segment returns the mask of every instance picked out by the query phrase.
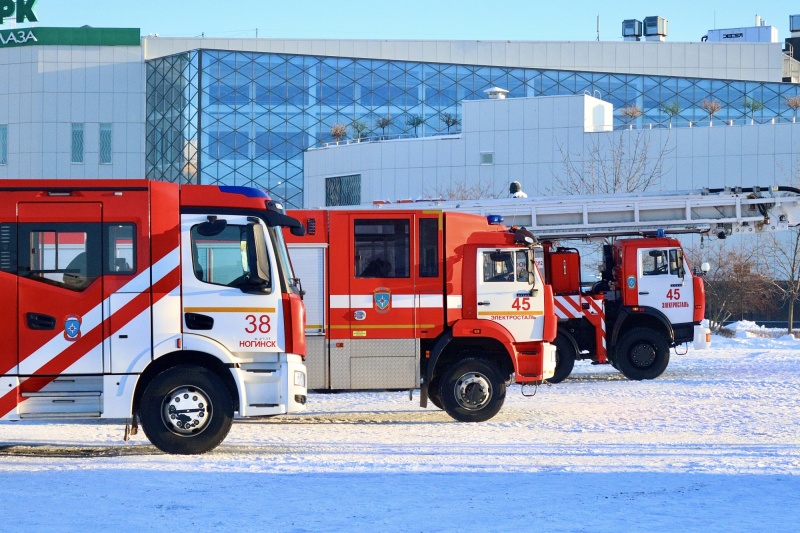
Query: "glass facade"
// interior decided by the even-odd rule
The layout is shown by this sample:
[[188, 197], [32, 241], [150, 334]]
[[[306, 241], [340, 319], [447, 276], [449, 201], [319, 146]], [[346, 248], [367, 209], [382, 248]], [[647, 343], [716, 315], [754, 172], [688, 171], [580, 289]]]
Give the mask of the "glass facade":
[[[589, 94], [613, 103], [615, 127], [628, 123], [622, 108], [635, 106], [643, 113], [632, 121], [640, 128], [709, 123], [708, 102], [716, 101], [721, 107], [713, 116], [713, 120], [738, 123], [793, 119], [795, 113], [786, 100], [798, 95], [798, 84], [702, 79], [428, 63], [209, 50], [196, 51], [147, 61], [147, 113], [146, 172], [148, 178], [180, 182], [254, 186], [265, 189], [288, 207], [303, 207], [303, 150], [321, 144], [359, 138], [390, 138], [455, 133], [459, 128], [460, 102], [465, 99], [485, 99], [484, 89], [496, 86], [509, 90], [508, 97]], [[341, 126], [347, 127], [341, 138]]]

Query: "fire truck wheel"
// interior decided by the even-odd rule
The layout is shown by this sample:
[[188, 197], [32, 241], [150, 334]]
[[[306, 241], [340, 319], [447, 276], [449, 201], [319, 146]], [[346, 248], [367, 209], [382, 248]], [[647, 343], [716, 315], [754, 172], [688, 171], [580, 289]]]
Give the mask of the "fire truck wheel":
[[434, 406], [439, 409], [443, 409], [441, 397], [441, 380], [438, 376], [431, 381], [431, 382], [428, 388], [428, 398]]
[[577, 354], [573, 344], [568, 340], [559, 335], [554, 342], [556, 349], [556, 366], [554, 376], [545, 381], [555, 384], [561, 382], [569, 376], [573, 370]]
[[208, 452], [221, 443], [231, 428], [233, 416], [233, 402], [229, 391], [220, 378], [208, 369], [192, 365], [179, 365], [161, 372], [147, 386], [142, 396], [139, 414], [142, 427], [149, 440], [162, 451], [173, 454], [200, 454]]
[[614, 360], [619, 371], [629, 379], [634, 380], [654, 379], [662, 374], [667, 367], [670, 357], [670, 352], [668, 342], [660, 333], [648, 328], [639, 327], [632, 329], [623, 335], [617, 347]]
[[442, 375], [441, 396], [443, 408], [455, 420], [463, 422], [480, 422], [492, 418], [500, 409], [504, 402], [506, 389], [505, 384], [494, 365], [484, 359], [468, 358], [456, 362]]

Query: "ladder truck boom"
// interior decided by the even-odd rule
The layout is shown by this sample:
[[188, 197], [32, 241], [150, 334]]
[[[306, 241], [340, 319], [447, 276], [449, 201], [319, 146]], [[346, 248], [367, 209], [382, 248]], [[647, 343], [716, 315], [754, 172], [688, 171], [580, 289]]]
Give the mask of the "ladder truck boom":
[[[415, 207], [427, 206], [450, 211], [458, 211], [483, 215], [503, 215], [507, 224], [525, 226], [541, 240], [643, 235], [663, 229], [666, 234], [709, 233], [714, 235], [786, 230], [800, 224], [800, 189], [783, 186], [749, 187], [689, 190], [653, 193], [622, 193], [591, 195], [574, 195], [547, 197], [450, 201], [427, 199], [412, 202]], [[373, 204], [378, 209], [408, 208], [410, 201], [394, 203], [379, 201]]]
[[[549, 381], [556, 383], [568, 377], [576, 359], [589, 359], [596, 363], [610, 363], [632, 380], [657, 378], [667, 367], [671, 348], [695, 340], [707, 345], [710, 331], [702, 325], [705, 309], [705, 292], [702, 277], [690, 269], [678, 240], [667, 236], [692, 233], [723, 238], [733, 235], [783, 231], [800, 225], [800, 189], [783, 186], [754, 186], [684, 191], [449, 201], [433, 199], [393, 203], [380, 201], [374, 203], [375, 209], [419, 208], [502, 216], [508, 226], [525, 226], [543, 245], [543, 263], [546, 283], [552, 286], [558, 323], [555, 375]], [[605, 244], [599, 282], [593, 279], [590, 288], [581, 282], [580, 251], [558, 244], [572, 239], [610, 239], [614, 244]]]

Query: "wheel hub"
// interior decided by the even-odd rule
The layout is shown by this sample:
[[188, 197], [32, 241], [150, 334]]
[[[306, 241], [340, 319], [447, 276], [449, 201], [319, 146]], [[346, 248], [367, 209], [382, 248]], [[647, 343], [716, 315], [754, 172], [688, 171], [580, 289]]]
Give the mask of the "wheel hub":
[[459, 378], [455, 384], [455, 397], [460, 406], [468, 410], [478, 410], [486, 406], [491, 398], [492, 392], [491, 383], [487, 377], [477, 372], [471, 372], [465, 374]]
[[211, 418], [210, 404], [206, 393], [197, 387], [183, 386], [175, 389], [165, 397], [162, 407], [162, 417], [167, 428], [177, 435], [186, 436], [199, 434], [206, 428]]
[[656, 351], [652, 345], [643, 343], [635, 346], [631, 351], [631, 361], [637, 368], [646, 368], [651, 365], [652, 365], [656, 358]]

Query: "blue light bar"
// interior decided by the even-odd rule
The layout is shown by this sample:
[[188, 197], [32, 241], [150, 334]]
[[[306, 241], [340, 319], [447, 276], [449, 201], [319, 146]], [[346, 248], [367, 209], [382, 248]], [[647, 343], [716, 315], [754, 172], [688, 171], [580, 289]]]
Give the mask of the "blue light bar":
[[499, 215], [489, 215], [488, 214], [487, 219], [488, 224], [492, 225], [496, 225], [500, 224], [504, 222], [503, 216]]
[[238, 186], [219, 186], [220, 191], [226, 193], [243, 195], [247, 197], [254, 198], [270, 198], [264, 191], [250, 187]]
[[665, 231], [663, 228], [659, 228], [657, 231], [657, 237], [660, 238], [664, 238], [665, 236]]

